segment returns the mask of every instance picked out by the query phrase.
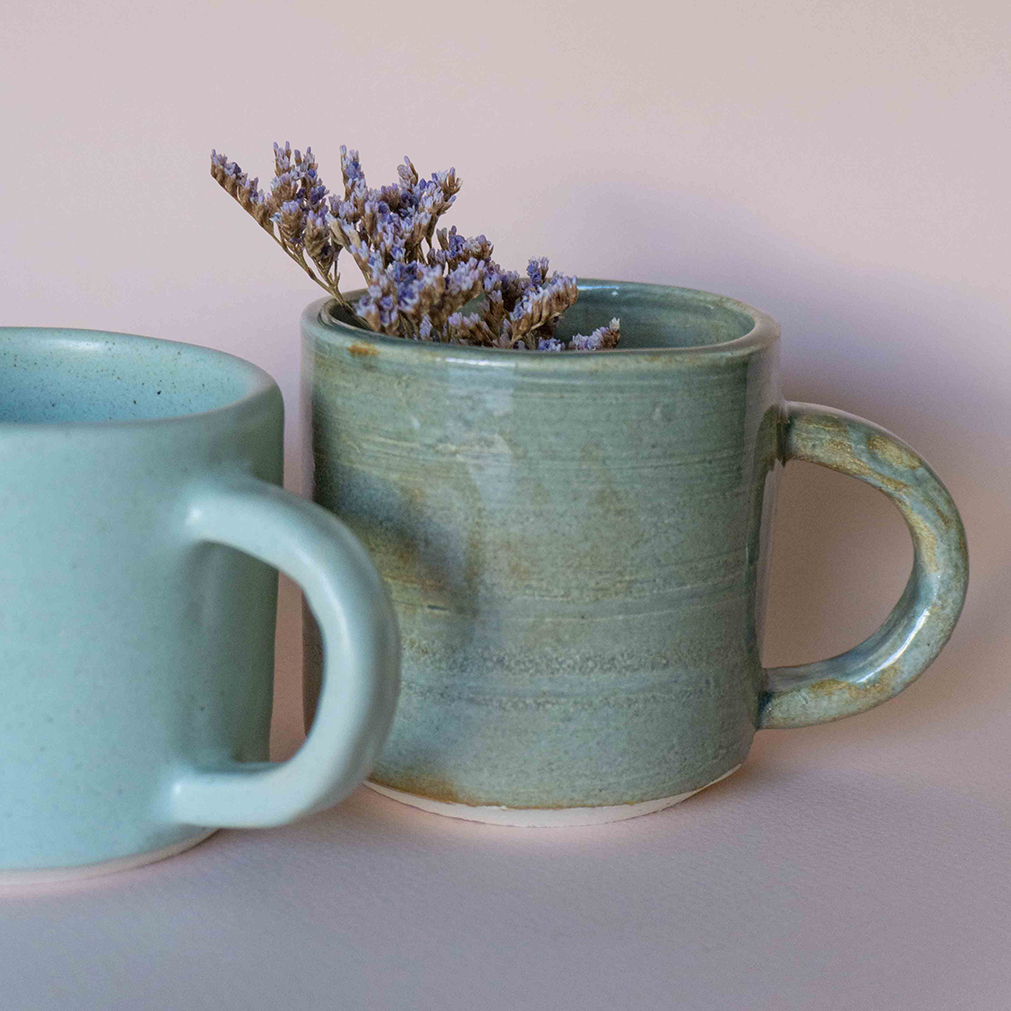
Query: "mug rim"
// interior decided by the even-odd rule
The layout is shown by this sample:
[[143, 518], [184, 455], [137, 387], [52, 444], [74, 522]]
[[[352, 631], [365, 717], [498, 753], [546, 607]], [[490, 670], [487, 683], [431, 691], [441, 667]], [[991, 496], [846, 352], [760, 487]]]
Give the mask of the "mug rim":
[[[713, 343], [678, 347], [620, 347], [588, 353], [549, 353], [527, 350], [513, 350], [415, 340], [393, 337], [356, 327], [335, 316], [333, 312], [339, 306], [334, 298], [325, 298], [311, 303], [303, 313], [303, 329], [316, 339], [344, 341], [352, 354], [368, 355], [382, 353], [383, 357], [418, 364], [420, 354], [424, 362], [491, 368], [502, 368], [541, 375], [547, 372], [570, 373], [638, 370], [644, 366], [663, 364], [674, 367], [713, 364], [715, 360], [740, 359], [773, 346], [780, 337], [780, 325], [767, 313], [737, 299], [699, 289], [649, 283], [587, 278], [576, 278], [579, 292], [612, 290], [615, 295], [638, 290], [654, 295], [669, 294], [688, 302], [701, 303], [749, 316], [753, 324], [752, 329], [738, 337]], [[352, 302], [365, 293], [365, 289], [357, 289], [344, 296]]]
[[59, 429], [102, 430], [174, 425], [214, 419], [239, 410], [277, 389], [276, 381], [263, 369], [247, 360], [223, 351], [196, 344], [118, 331], [56, 326], [1, 326], [0, 331], [0, 347], [17, 337], [42, 338], [50, 345], [66, 342], [97, 344], [103, 339], [112, 338], [134, 346], [164, 345], [174, 350], [185, 349], [183, 353], [230, 370], [242, 380], [243, 391], [234, 399], [206, 410], [167, 414], [156, 417], [89, 420], [85, 419], [43, 421], [8, 421], [0, 419], [0, 432], [51, 431]]

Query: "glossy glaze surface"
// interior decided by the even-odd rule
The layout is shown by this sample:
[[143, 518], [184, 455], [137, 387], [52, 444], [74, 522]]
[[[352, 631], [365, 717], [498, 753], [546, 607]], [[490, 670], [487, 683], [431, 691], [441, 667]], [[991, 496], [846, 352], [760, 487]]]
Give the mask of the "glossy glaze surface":
[[[795, 709], [804, 723], [837, 717], [846, 706], [775, 694], [797, 686], [789, 675], [769, 680], [760, 663], [767, 557], [779, 470], [797, 445], [778, 383], [778, 325], [760, 311], [709, 292], [586, 280], [567, 326], [585, 331], [616, 314], [622, 321], [622, 349], [590, 355], [507, 352], [400, 341], [353, 329], [316, 302], [303, 315], [304, 401], [312, 434], [313, 497], [345, 520], [372, 553], [394, 599], [404, 639], [404, 690], [391, 736], [371, 779], [379, 785], [436, 802], [532, 809], [639, 804], [699, 789], [742, 762], [758, 725], [785, 725]], [[311, 621], [307, 626], [306, 679], [309, 708], [317, 685], [318, 654]], [[965, 582], [946, 557], [940, 564], [959, 607]], [[867, 673], [850, 662], [844, 678], [860, 683]]]
[[781, 443], [784, 460], [800, 459], [856, 477], [888, 495], [902, 514], [914, 543], [914, 565], [902, 596], [880, 628], [864, 642], [837, 657], [805, 665], [768, 670], [761, 717], [762, 727], [787, 728], [834, 720], [865, 711], [896, 695], [924, 671], [945, 645], [962, 610], [968, 586], [968, 551], [963, 523], [951, 496], [932, 469], [907, 443], [881, 427], [847, 413], [810, 404], [790, 403], [786, 409]]
[[306, 311], [304, 357], [311, 394], [316, 501], [334, 510], [361, 538], [388, 582], [404, 637], [403, 690], [393, 732], [371, 778], [380, 785], [442, 801], [527, 808], [582, 807], [642, 802], [698, 789], [743, 761], [756, 728], [763, 674], [759, 658], [764, 515], [772, 511], [780, 400], [775, 369], [778, 332], [773, 322], [719, 297], [636, 286], [582, 292], [577, 308], [591, 317], [621, 316], [626, 350], [584, 355], [489, 352], [471, 348], [410, 344], [319, 321], [320, 303]]

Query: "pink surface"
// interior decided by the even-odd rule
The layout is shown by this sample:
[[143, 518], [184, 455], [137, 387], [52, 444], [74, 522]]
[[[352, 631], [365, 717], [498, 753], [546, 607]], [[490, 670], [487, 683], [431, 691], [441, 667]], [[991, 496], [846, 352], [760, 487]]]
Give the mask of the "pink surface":
[[340, 809], [288, 828], [267, 832], [226, 832], [163, 864], [98, 881], [4, 898], [2, 952], [6, 1008], [403, 1008], [441, 1011], [470, 1008], [917, 1008], [926, 1011], [1004, 1008], [1011, 985], [1007, 912], [1011, 896], [1006, 867], [1008, 812], [969, 790], [955, 790], [911, 777], [790, 761], [761, 746], [759, 755], [737, 775], [666, 812], [612, 825], [562, 830], [489, 827], [426, 815], [362, 789]]
[[[441, 820], [361, 790], [339, 809], [279, 831], [220, 834], [184, 856], [105, 879], [0, 895], [0, 1005], [5, 1010], [317, 1007], [435, 1009], [894, 1009], [987, 1011], [1011, 1007], [1011, 678], [1011, 288], [1008, 284], [1009, 7], [984, 0], [910, 7], [864, 0], [843, 4], [529, 4], [455, 9], [330, 4], [309, 0], [142, 5], [48, 1], [5, 9], [0, 34], [0, 117], [8, 143], [0, 168], [6, 235], [0, 254], [0, 323], [112, 328], [211, 345], [249, 358], [277, 376], [288, 403], [288, 486], [299, 487], [297, 314], [318, 293], [209, 177], [209, 148], [223, 150], [264, 181], [272, 139], [314, 146], [325, 181], [339, 184], [339, 143], [359, 148], [371, 182], [388, 183], [405, 152], [424, 173], [455, 165], [464, 185], [447, 223], [491, 237], [499, 261], [514, 267], [539, 254], [569, 273], [705, 287], [762, 307], [782, 323], [785, 395], [864, 414], [905, 438], [933, 464], [959, 503], [968, 532], [973, 577], [963, 620], [935, 666], [901, 697], [867, 714], [825, 727], [761, 733], [742, 771], [673, 809], [621, 824], [564, 830], [508, 829]], [[817, 660], [855, 644], [880, 622], [903, 589], [912, 553], [899, 515], [879, 494], [843, 477], [794, 463], [786, 470], [776, 531], [765, 659], [770, 666]], [[298, 598], [283, 581], [274, 751], [289, 755], [300, 740]]]

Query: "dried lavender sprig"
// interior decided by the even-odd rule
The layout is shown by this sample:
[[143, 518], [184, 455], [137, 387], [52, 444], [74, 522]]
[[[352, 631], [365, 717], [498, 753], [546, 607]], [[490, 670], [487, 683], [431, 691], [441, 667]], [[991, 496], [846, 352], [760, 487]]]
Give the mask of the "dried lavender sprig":
[[600, 327], [587, 336], [577, 334], [570, 340], [567, 346], [570, 350], [585, 351], [604, 350], [614, 348], [620, 340], [620, 320], [613, 317], [608, 325]]
[[316, 161], [309, 147], [304, 154], [287, 143], [282, 147], [274, 142], [275, 172], [268, 195], [258, 190], [258, 179], [249, 180], [239, 166], [214, 150], [211, 154], [211, 174], [240, 204], [308, 276], [336, 299], [343, 308], [353, 314], [354, 310], [339, 290], [339, 274], [336, 269], [338, 249], [331, 242], [325, 202], [327, 191], [319, 177]]
[[515, 340], [522, 338], [527, 348], [533, 350], [538, 349], [540, 340], [552, 336], [554, 325], [560, 315], [574, 304], [578, 296], [576, 279], [555, 273], [547, 283], [543, 283], [541, 264], [546, 271], [547, 259], [538, 262], [532, 260], [528, 272], [530, 284], [521, 299], [502, 323], [502, 334]]
[[[553, 337], [556, 320], [579, 296], [575, 279], [555, 273], [548, 278], [548, 258], [531, 259], [524, 276], [503, 269], [491, 259], [493, 247], [484, 235], [465, 240], [455, 229], [437, 229], [438, 219], [453, 203], [461, 184], [453, 169], [422, 179], [408, 157], [398, 168], [398, 183], [377, 190], [369, 188], [357, 152], [341, 147], [344, 200], [326, 191], [310, 148], [304, 153], [274, 143], [275, 175], [265, 197], [235, 164], [212, 151], [212, 174], [295, 261], [363, 326], [392, 336], [486, 346], [549, 351], [605, 349], [616, 345], [621, 336], [617, 319], [588, 336], [576, 335], [567, 345]], [[341, 248], [346, 248], [364, 274], [367, 290], [354, 308], [341, 296], [336, 262]], [[463, 315], [462, 307], [482, 296], [481, 312]]]

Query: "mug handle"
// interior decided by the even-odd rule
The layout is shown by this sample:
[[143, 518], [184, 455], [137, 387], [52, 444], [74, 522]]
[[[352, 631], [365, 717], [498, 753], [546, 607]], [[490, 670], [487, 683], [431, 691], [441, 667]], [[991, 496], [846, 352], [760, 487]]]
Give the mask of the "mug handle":
[[393, 720], [399, 690], [400, 644], [395, 615], [383, 582], [363, 547], [346, 527], [326, 510], [277, 486], [251, 477], [199, 488], [191, 501], [186, 521], [188, 533], [196, 540], [213, 542], [239, 549], [287, 573], [300, 585], [318, 621], [325, 645], [323, 688], [315, 721], [299, 752], [283, 763], [239, 763], [225, 770], [184, 770], [176, 774], [169, 788], [170, 817], [176, 822], [212, 827], [265, 827], [281, 824], [339, 802], [364, 779], [379, 754]]
[[914, 566], [903, 594], [881, 627], [860, 645], [833, 658], [809, 664], [768, 669], [758, 725], [763, 728], [799, 727], [835, 720], [870, 709], [899, 693], [925, 670], [946, 643], [962, 609], [968, 584], [968, 560], [964, 526], [947, 490], [924, 460], [907, 444], [883, 428], [849, 414], [821, 406], [788, 402], [781, 434], [780, 456], [784, 463], [794, 459], [814, 463], [853, 476], [882, 491], [894, 501], [907, 523], [914, 545]]

